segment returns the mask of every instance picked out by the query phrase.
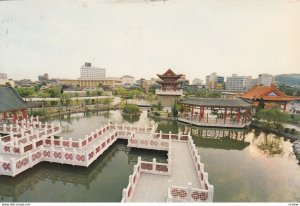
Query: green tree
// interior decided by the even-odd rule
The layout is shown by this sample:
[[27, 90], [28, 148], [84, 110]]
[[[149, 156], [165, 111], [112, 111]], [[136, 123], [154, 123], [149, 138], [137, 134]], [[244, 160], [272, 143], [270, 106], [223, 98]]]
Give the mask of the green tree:
[[175, 101], [172, 107], [172, 113], [174, 117], [178, 116], [177, 102], [178, 101]]
[[282, 124], [286, 123], [288, 121], [289, 117], [289, 115], [285, 113], [281, 112], [279, 108], [274, 108], [270, 109], [262, 109], [257, 113], [257, 117], [259, 121], [263, 123], [266, 122], [267, 126], [278, 128], [282, 126]]
[[259, 100], [259, 103], [257, 107], [257, 112], [258, 112], [262, 109], [264, 109], [265, 105], [264, 101], [261, 97]]
[[140, 107], [139, 109], [138, 105], [134, 104], [129, 104], [125, 105], [123, 109], [123, 113], [129, 115], [140, 115]]
[[16, 90], [19, 94], [21, 97], [32, 97], [34, 93], [35, 93], [34, 88], [30, 87], [29, 88], [23, 87], [18, 87], [20, 88], [16, 88]]
[[164, 110], [163, 109], [163, 107], [160, 101], [159, 101], [157, 105], [157, 109], [160, 111]]

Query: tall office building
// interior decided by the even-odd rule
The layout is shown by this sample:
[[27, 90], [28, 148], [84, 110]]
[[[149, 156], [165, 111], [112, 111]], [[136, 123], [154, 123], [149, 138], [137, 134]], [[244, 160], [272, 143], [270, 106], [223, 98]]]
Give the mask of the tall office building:
[[206, 76], [206, 82], [205, 84], [206, 88], [216, 90], [223, 90], [225, 88], [224, 77], [222, 76], [218, 76], [216, 72], [215, 72], [211, 73], [212, 74]]
[[5, 73], [0, 73], [0, 79], [3, 80], [7, 80], [7, 74]]
[[80, 79], [85, 80], [97, 80], [105, 78], [106, 74], [106, 70], [105, 68], [101, 68], [90, 65], [92, 64], [87, 62], [81, 68], [81, 75]]
[[268, 74], [264, 73], [265, 74], [260, 74], [258, 78], [258, 84], [264, 86], [272, 86], [270, 85], [274, 83], [274, 79], [273, 75]]
[[226, 89], [227, 91], [238, 92], [243, 92], [248, 91], [251, 87], [251, 76], [238, 76], [237, 74], [233, 74], [231, 77], [227, 77], [226, 85]]

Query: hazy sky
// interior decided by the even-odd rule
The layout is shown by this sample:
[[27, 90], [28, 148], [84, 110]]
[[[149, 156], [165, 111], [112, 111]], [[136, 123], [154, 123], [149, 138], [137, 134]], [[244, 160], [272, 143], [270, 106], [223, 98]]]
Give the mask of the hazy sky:
[[128, 74], [138, 77], [151, 78], [171, 67], [175, 72], [186, 74], [188, 79], [200, 78], [204, 80], [204, 76], [214, 71], [221, 75], [229, 76], [233, 73], [255, 77], [261, 73], [279, 74], [284, 73], [300, 73], [300, 1], [284, 0], [173, 0], [154, 2], [147, 0], [89, 0], [84, 1], [42, 0], [31, 1], [0, 1], [0, 72], [7, 73], [9, 78], [17, 79], [28, 78], [36, 80], [38, 74], [49, 73], [50, 77], [61, 78], [78, 78], [80, 74], [80, 67], [86, 61], [107, 69], [107, 76], [120, 76]]

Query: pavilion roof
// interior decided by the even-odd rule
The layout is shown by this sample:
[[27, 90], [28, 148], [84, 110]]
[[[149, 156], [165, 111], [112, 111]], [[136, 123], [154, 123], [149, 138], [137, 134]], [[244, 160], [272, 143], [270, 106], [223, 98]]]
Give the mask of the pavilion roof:
[[178, 79], [183, 75], [181, 74], [176, 74], [170, 69], [168, 69], [165, 73], [161, 75], [159, 74], [157, 74], [158, 77], [162, 79], [167, 78], [174, 77], [172, 78]]
[[247, 108], [252, 107], [252, 102], [249, 101], [242, 98], [227, 99], [219, 98], [203, 98], [191, 97], [187, 97], [180, 103], [184, 104], [198, 106], [216, 107], [225, 108]]
[[0, 86], [0, 112], [8, 112], [20, 110], [28, 108], [28, 106], [26, 103], [20, 96], [12, 87], [8, 86]]
[[257, 85], [255, 86], [247, 92], [241, 95], [242, 98], [249, 99], [261, 99], [271, 101], [287, 101], [300, 100], [300, 97], [294, 97], [288, 96], [282, 93], [272, 84], [271, 86], [265, 86]]

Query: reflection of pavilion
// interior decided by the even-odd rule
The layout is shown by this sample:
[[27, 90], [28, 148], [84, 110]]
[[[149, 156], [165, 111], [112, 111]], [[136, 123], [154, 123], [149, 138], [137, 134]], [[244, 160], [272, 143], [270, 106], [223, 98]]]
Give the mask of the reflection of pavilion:
[[238, 150], [242, 150], [251, 144], [249, 142], [245, 142], [245, 137], [247, 133], [247, 130], [241, 129], [218, 128], [204, 127], [189, 127], [185, 126], [184, 129], [184, 133], [191, 131], [195, 143], [197, 147], [212, 148], [221, 149], [232, 150], [230, 149]]
[[53, 183], [56, 181], [63, 182], [63, 184], [70, 183], [77, 185], [84, 185], [89, 190], [90, 185], [98, 176], [116, 154], [118, 151], [122, 151], [126, 149], [126, 144], [113, 144], [106, 152], [108, 153], [102, 156], [93, 163], [88, 168], [82, 169], [82, 167], [75, 167], [68, 165], [62, 165], [58, 164], [53, 167], [53, 163], [43, 163], [36, 166], [30, 170], [23, 173], [15, 177], [0, 176], [0, 201], [5, 197], [13, 197], [13, 201], [18, 201], [18, 197], [26, 191], [31, 190], [38, 183], [47, 179], [51, 179]]

